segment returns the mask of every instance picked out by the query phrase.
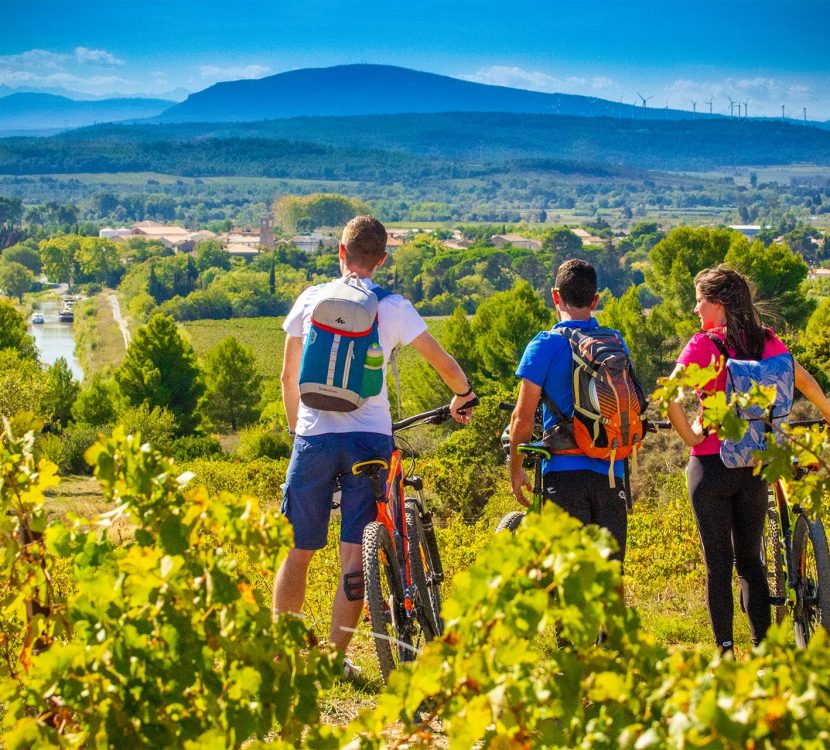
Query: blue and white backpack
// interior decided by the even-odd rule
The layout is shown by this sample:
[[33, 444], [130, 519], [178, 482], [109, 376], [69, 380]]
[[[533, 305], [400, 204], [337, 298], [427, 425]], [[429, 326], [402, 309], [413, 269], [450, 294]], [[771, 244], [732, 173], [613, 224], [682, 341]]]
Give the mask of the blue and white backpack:
[[370, 290], [355, 273], [324, 284], [311, 314], [311, 327], [305, 339], [299, 379], [301, 403], [311, 408], [328, 411], [347, 412], [355, 410], [370, 397], [379, 395], [382, 390], [384, 355], [379, 343], [378, 328], [378, 303], [392, 292], [376, 287]]
[[[765, 450], [767, 446], [767, 433], [772, 431], [771, 424], [777, 427], [785, 422], [791, 410], [794, 398], [794, 363], [791, 354], [784, 353], [757, 361], [731, 358], [722, 339], [715, 334], [708, 333], [708, 337], [715, 345], [725, 360], [726, 376], [726, 395], [728, 400], [732, 393], [747, 393], [753, 385], [776, 386], [776, 401], [769, 413], [757, 405], [740, 410], [738, 415], [749, 422], [748, 429], [740, 441], [721, 440], [720, 456], [725, 466], [732, 468], [752, 466], [757, 463], [755, 452]], [[776, 434], [776, 441], [780, 441], [781, 436]]]

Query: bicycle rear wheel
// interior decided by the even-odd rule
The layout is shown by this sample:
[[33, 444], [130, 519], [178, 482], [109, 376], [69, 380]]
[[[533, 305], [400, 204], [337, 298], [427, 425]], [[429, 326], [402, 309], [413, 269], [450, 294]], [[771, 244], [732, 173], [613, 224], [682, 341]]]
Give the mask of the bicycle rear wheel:
[[795, 568], [796, 590], [796, 602], [793, 613], [795, 636], [797, 645], [801, 648], [805, 648], [814, 632], [821, 626], [830, 633], [830, 552], [824, 526], [820, 520], [810, 522], [802, 515], [796, 519], [793, 535], [793, 563]]
[[495, 530], [495, 533], [506, 531], [513, 533], [518, 527], [527, 513], [516, 510], [505, 515], [500, 521]]
[[779, 624], [784, 620], [787, 611], [786, 600], [786, 581], [783, 552], [779, 535], [779, 518], [776, 506], [771, 504], [767, 513], [767, 521], [762, 543], [761, 555], [767, 571], [770, 594], [776, 602], [773, 606], [774, 621]]
[[406, 519], [408, 535], [410, 569], [412, 581], [416, 589], [416, 609], [426, 640], [429, 641], [443, 632], [443, 623], [440, 612], [441, 606], [440, 585], [436, 576], [431, 550], [427, 542], [417, 502], [413, 500], [407, 500], [405, 504]]
[[415, 655], [405, 631], [406, 617], [403, 588], [399, 565], [387, 528], [375, 520], [367, 525], [363, 534], [362, 549], [366, 596], [376, 651], [383, 681], [387, 682], [390, 674], [400, 662], [413, 659]]

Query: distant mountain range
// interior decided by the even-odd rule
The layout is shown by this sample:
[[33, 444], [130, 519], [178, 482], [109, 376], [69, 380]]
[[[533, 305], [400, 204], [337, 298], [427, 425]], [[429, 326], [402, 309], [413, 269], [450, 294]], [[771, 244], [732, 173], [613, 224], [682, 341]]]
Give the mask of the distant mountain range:
[[[260, 79], [218, 83], [200, 92], [192, 94], [183, 102], [172, 107], [154, 119], [163, 123], [190, 122], [245, 122], [296, 117], [371, 115], [411, 113], [477, 112], [494, 112], [581, 116], [634, 117], [653, 119], [691, 119], [694, 113], [684, 111], [639, 107], [586, 96], [537, 92], [471, 82], [441, 75], [392, 66], [363, 64], [295, 70]], [[697, 113], [696, 118], [711, 117]]]
[[[452, 113], [503, 113], [658, 121], [696, 120], [701, 121], [746, 119], [681, 110], [651, 108], [586, 96], [539, 92], [482, 84], [394, 66], [362, 64], [294, 70], [265, 78], [218, 83], [177, 103], [184, 91], [169, 92], [172, 99], [142, 97], [102, 99], [61, 89], [24, 93], [0, 85], [0, 134], [48, 134], [103, 122], [188, 123], [251, 123], [301, 117], [334, 117]], [[756, 121], [781, 123], [781, 119], [751, 118]], [[809, 124], [828, 129], [830, 122]]]
[[127, 98], [90, 101], [78, 101], [66, 97], [43, 93], [16, 93], [0, 97], [0, 133], [7, 135], [37, 132], [45, 134], [102, 123], [149, 118], [158, 115], [175, 103], [162, 99]]

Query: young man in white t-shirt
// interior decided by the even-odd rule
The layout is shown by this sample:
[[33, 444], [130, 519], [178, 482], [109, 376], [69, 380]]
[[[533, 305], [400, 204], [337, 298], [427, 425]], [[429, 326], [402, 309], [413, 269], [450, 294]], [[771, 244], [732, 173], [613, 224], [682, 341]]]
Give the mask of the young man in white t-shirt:
[[[351, 475], [353, 463], [379, 457], [389, 460], [393, 448], [390, 410], [385, 375], [388, 358], [395, 346], [411, 344], [437, 372], [454, 394], [450, 407], [453, 416], [460, 424], [469, 422], [473, 409], [458, 409], [476, 397], [461, 367], [427, 331], [427, 326], [409, 301], [397, 294], [389, 294], [378, 303], [378, 337], [384, 356], [382, 391], [351, 412], [333, 412], [309, 408], [300, 401], [299, 376], [305, 337], [310, 329], [312, 311], [321, 289], [313, 285], [300, 294], [282, 325], [287, 334], [281, 378], [283, 399], [289, 432], [295, 440], [287, 475], [283, 511], [294, 527], [294, 545], [276, 574], [274, 590], [274, 613], [300, 612], [303, 604], [309, 564], [315, 551], [325, 546], [336, 477], [341, 479], [341, 578], [334, 600], [330, 641], [339, 649], [345, 652], [362, 611], [362, 598], [348, 597], [344, 585], [345, 576], [350, 575], [350, 591], [362, 575], [361, 545], [363, 528], [377, 516], [373, 487], [368, 477]], [[375, 285], [370, 278], [386, 259], [386, 230], [376, 218], [358, 215], [345, 226], [339, 250], [341, 274], [357, 273], [371, 289]]]

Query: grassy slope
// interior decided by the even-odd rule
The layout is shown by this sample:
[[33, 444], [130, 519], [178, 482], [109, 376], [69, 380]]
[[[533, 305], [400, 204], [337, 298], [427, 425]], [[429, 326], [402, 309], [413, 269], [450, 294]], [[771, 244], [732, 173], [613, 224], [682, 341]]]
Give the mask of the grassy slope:
[[76, 354], [81, 363], [87, 380], [100, 370], [118, 368], [125, 355], [126, 351], [122, 334], [113, 317], [109, 296], [112, 292], [107, 290], [82, 303], [76, 312], [75, 327]]
[[201, 320], [183, 323], [179, 326], [184, 332], [198, 355], [202, 356], [210, 349], [226, 337], [233, 336], [242, 344], [253, 349], [260, 371], [265, 378], [274, 380], [278, 379], [282, 364], [285, 335], [281, 327], [283, 318], [240, 318], [225, 320]]

